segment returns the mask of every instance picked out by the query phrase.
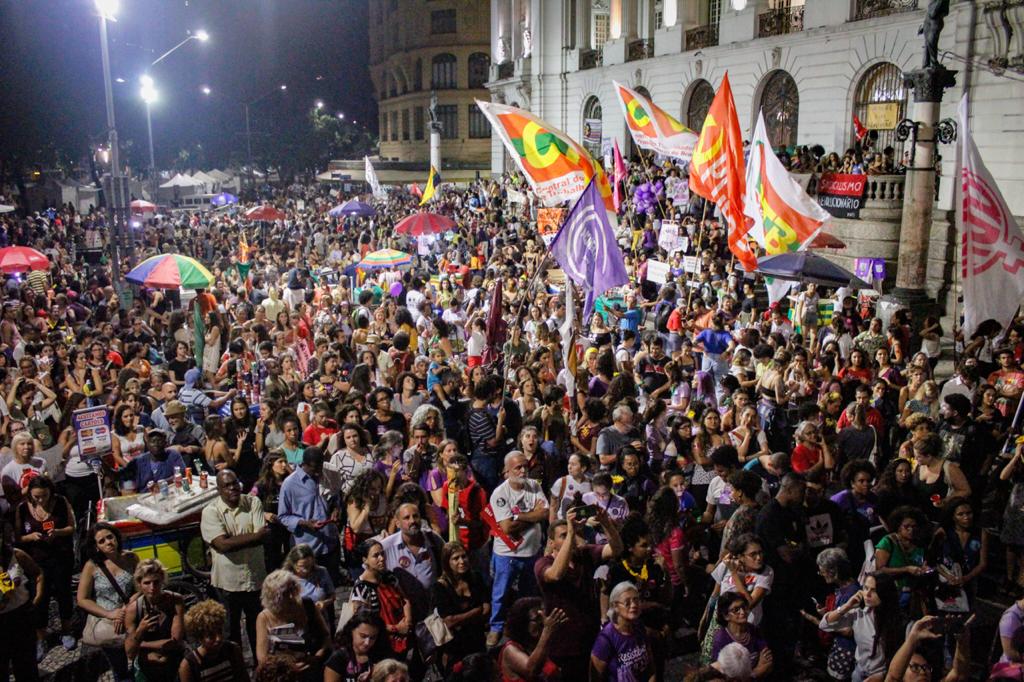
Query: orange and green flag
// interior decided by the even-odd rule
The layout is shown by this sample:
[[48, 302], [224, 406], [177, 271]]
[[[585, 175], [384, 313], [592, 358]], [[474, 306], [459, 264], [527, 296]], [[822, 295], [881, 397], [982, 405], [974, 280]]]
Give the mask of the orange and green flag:
[[613, 81], [627, 126], [635, 142], [640, 148], [650, 150], [662, 155], [686, 161], [691, 159], [698, 135], [692, 131], [640, 93], [617, 82]]
[[543, 205], [554, 206], [566, 201], [575, 201], [586, 188], [592, 177], [597, 176], [596, 182], [606, 209], [614, 214], [611, 185], [603, 169], [582, 146], [562, 131], [549, 125], [529, 112], [512, 106], [477, 100], [477, 104], [490, 122]]
[[744, 204], [745, 215], [753, 221], [748, 236], [760, 244], [769, 256], [806, 249], [831, 216], [806, 193], [798, 182], [790, 176], [776, 156], [769, 141], [762, 112], [759, 117], [751, 145], [746, 178], [746, 196]]

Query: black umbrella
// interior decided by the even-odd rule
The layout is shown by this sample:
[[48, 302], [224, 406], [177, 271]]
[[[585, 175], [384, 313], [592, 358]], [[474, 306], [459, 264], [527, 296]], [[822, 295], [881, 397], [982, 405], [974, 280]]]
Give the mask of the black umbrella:
[[800, 251], [759, 258], [757, 270], [765, 275], [779, 279], [818, 284], [824, 286], [836, 288], [841, 287], [851, 287], [855, 289], [871, 289], [872, 285], [864, 281], [848, 270], [810, 251]]

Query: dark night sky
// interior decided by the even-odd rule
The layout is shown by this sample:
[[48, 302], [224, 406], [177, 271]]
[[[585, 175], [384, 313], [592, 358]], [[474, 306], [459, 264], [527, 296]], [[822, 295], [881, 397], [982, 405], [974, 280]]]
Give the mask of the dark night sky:
[[[209, 166], [226, 164], [229, 154], [244, 150], [242, 101], [253, 100], [286, 82], [287, 94], [273, 93], [250, 110], [254, 128], [265, 132], [297, 123], [320, 98], [329, 110], [341, 111], [376, 131], [376, 108], [368, 75], [367, 2], [376, 0], [121, 0], [117, 23], [109, 23], [112, 78], [124, 77], [125, 84], [114, 83], [115, 114], [120, 139], [134, 142], [136, 161], [147, 161], [144, 105], [139, 97], [139, 77], [156, 57], [186, 37], [188, 30], [205, 29], [212, 37], [206, 44], [192, 40], [150, 71], [161, 98], [152, 108], [157, 165], [169, 163], [179, 149], [200, 142], [207, 151]], [[104, 137], [105, 111], [97, 13], [92, 0], [0, 0], [0, 155], [16, 155], [31, 161], [46, 144], [72, 152], [76, 160], [92, 139]], [[207, 83], [215, 94], [207, 98], [199, 90]]]

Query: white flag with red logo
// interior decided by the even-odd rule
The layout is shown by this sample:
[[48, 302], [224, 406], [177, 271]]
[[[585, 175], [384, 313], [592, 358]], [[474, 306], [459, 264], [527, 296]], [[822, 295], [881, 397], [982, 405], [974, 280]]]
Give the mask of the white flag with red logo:
[[962, 236], [962, 266], [964, 309], [964, 334], [967, 338], [985, 320], [994, 319], [1005, 327], [1011, 320], [1024, 297], [1024, 235], [1012, 215], [992, 176], [985, 166], [971, 135], [967, 113], [967, 98], [965, 94], [959, 106], [959, 132], [961, 144], [961, 196], [958, 214]]

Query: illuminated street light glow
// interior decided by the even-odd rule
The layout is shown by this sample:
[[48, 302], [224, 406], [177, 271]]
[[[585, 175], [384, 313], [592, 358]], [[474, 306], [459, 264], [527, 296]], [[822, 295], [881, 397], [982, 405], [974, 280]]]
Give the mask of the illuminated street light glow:
[[742, 11], [746, 8], [747, 4], [747, 0], [731, 0], [731, 4], [733, 9], [738, 12]]
[[316, 109], [319, 110], [323, 108], [325, 103], [321, 100], [316, 100], [315, 105]]
[[345, 116], [346, 115], [342, 112], [338, 112], [337, 116], [339, 120], [344, 120]]
[[283, 91], [287, 90], [287, 86], [286, 84], [282, 84], [281, 86], [280, 84], [280, 90]]
[[212, 92], [211, 88], [205, 85], [201, 87], [201, 92], [205, 95], [209, 96]]
[[101, 17], [107, 20], [116, 22], [116, 15], [119, 9], [119, 0], [95, 0], [95, 5]]
[[198, 30], [194, 35], [196, 39], [201, 42], [205, 42], [209, 40], [209, 35], [207, 31], [203, 30]]

